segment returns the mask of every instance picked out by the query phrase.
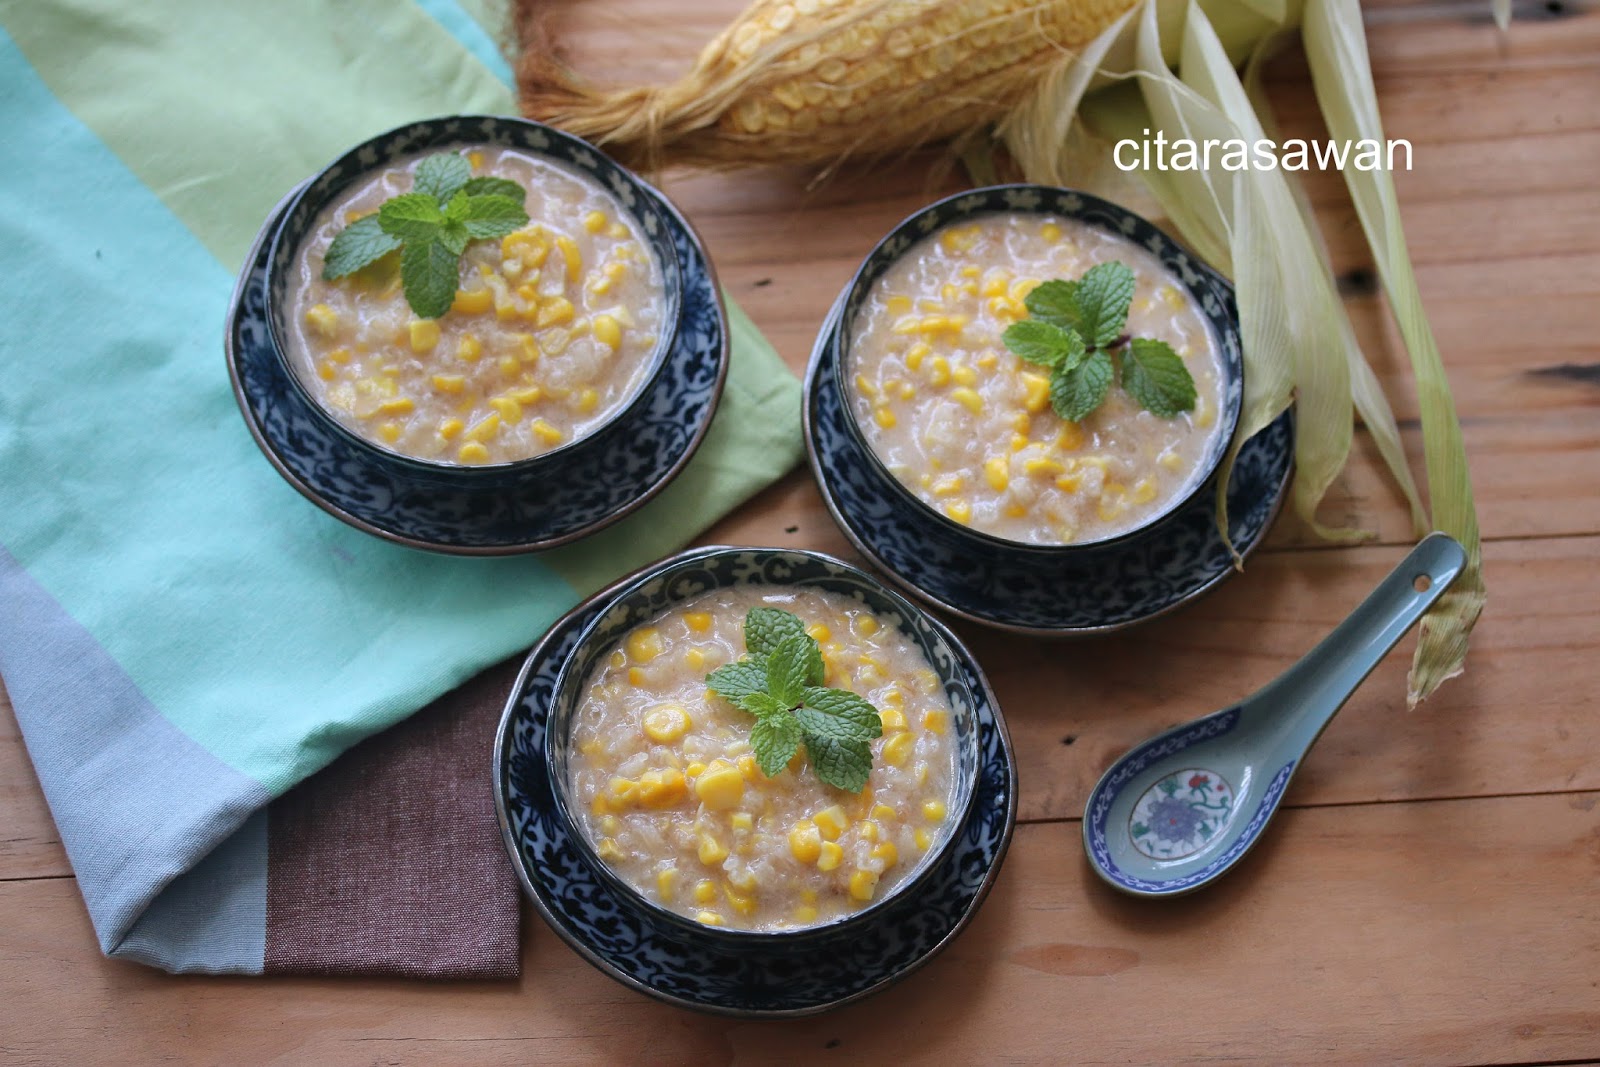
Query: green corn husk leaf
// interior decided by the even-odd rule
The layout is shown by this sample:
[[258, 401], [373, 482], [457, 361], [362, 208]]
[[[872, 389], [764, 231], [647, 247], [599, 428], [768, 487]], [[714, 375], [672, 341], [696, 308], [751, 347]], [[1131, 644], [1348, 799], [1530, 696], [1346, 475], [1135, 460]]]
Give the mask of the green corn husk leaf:
[[[1460, 540], [1468, 555], [1468, 566], [1422, 621], [1420, 638], [1408, 681], [1408, 700], [1413, 705], [1430, 695], [1440, 683], [1462, 671], [1469, 636], [1487, 598], [1481, 570], [1481, 544], [1463, 439], [1438, 348], [1425, 315], [1407, 249], [1391, 175], [1383, 170], [1361, 171], [1351, 168], [1344, 173], [1364, 232], [1374, 254], [1379, 276], [1412, 362], [1417, 384], [1434, 526]], [[1384, 138], [1357, 0], [1306, 0], [1303, 34], [1317, 98], [1331, 135], [1336, 139]]]

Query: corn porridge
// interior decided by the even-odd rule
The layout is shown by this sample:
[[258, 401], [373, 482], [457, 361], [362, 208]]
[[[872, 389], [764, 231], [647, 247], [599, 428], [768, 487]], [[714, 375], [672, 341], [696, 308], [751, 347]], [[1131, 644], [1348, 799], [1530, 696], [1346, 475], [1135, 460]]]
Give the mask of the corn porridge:
[[412, 191], [415, 166], [435, 150], [409, 158], [359, 181], [322, 212], [296, 252], [289, 321], [289, 364], [314, 398], [349, 430], [390, 450], [423, 460], [449, 464], [505, 463], [538, 455], [596, 430], [642, 387], [667, 324], [662, 266], [614, 197], [596, 183], [530, 154], [501, 146], [463, 147], [474, 177], [506, 178], [525, 188], [529, 224], [502, 238], [472, 241], [462, 257], [457, 292], [448, 312], [435, 320], [416, 316], [403, 293], [398, 251], [335, 282], [323, 280], [323, 261], [337, 232], [391, 198]]
[[[958, 522], [1003, 539], [1049, 545], [1097, 540], [1134, 529], [1194, 489], [1218, 426], [1223, 378], [1212, 332], [1182, 284], [1154, 255], [1129, 241], [1072, 219], [1037, 213], [1001, 213], [948, 225], [912, 246], [870, 289], [853, 321], [846, 366], [846, 389], [854, 416], [870, 446], [896, 478], [927, 504]], [[1179, 356], [1195, 382], [1194, 408], [1167, 419], [1142, 409], [1125, 390], [1112, 385], [1103, 403], [1080, 422], [1065, 421], [1052, 409], [1050, 370], [1021, 360], [1001, 340], [1007, 327], [1029, 315], [1023, 301], [1043, 280], [1079, 278], [1095, 265], [1117, 261], [1130, 266], [1137, 281], [1124, 335], [1164, 340]]]
[[[910, 875], [947, 833], [955, 781], [952, 713], [939, 679], [911, 640], [851, 599], [814, 590], [748, 586], [707, 594], [629, 633], [584, 682], [570, 737], [569, 789], [576, 817], [602, 860], [640, 893], [702, 924], [757, 931], [797, 929], [827, 923], [881, 898]], [[872, 770], [860, 794], [818, 781], [803, 746], [786, 768], [770, 779], [763, 774], [750, 745], [754, 717], [707, 689], [707, 674], [745, 655], [744, 619], [756, 607], [778, 608], [798, 616], [822, 650], [828, 687], [849, 689], [879, 709], [884, 734], [871, 742]]]

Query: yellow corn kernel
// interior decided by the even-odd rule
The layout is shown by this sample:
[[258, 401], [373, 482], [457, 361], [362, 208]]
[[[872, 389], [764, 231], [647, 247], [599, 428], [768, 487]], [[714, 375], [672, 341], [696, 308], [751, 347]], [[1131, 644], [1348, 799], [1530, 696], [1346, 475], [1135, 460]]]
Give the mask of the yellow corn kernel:
[[438, 431], [439, 435], [446, 440], [450, 440], [460, 433], [464, 427], [464, 423], [458, 418], [451, 417], [445, 420], [440, 424]]
[[594, 317], [592, 324], [592, 333], [596, 340], [614, 350], [620, 346], [622, 334], [622, 329], [616, 318], [608, 314], [599, 314]]
[[908, 296], [900, 295], [889, 296], [886, 302], [886, 311], [893, 316], [903, 315], [911, 309], [912, 301]]
[[685, 651], [685, 663], [691, 670], [698, 673], [703, 671], [709, 659], [703, 650], [696, 648]]
[[1202, 395], [1197, 399], [1194, 411], [1194, 424], [1202, 428], [1210, 427], [1215, 421], [1216, 412], [1206, 397]]
[[927, 763], [923, 761], [919, 761], [914, 766], [913, 776], [916, 785], [919, 789], [925, 785], [929, 774], [929, 767]]
[[657, 873], [656, 880], [658, 895], [664, 900], [669, 900], [674, 897], [679, 879], [679, 871], [674, 867], [667, 867]]
[[948, 713], [941, 709], [930, 709], [923, 714], [922, 725], [925, 730], [938, 734], [942, 734], [948, 729], [949, 721]]
[[1175, 452], [1167, 449], [1158, 459], [1158, 463], [1167, 470], [1176, 472], [1181, 469], [1183, 462], [1182, 457]]
[[1025, 474], [1030, 476], [1037, 475], [1056, 475], [1066, 473], [1066, 467], [1055, 459], [1035, 457], [1023, 460], [1023, 469]]
[[919, 827], [913, 831], [913, 840], [919, 850], [926, 851], [929, 847], [932, 841], [931, 834], [924, 828]]
[[391, 444], [397, 441], [401, 432], [401, 428], [397, 423], [391, 422], [385, 422], [379, 426], [378, 430], [380, 438], [385, 442]]
[[745, 915], [753, 914], [756, 909], [757, 902], [754, 896], [746, 893], [739, 892], [730, 882], [724, 889], [724, 894], [729, 904], [739, 913]]
[[569, 281], [574, 281], [579, 278], [582, 270], [582, 259], [580, 251], [575, 242], [570, 238], [562, 235], [557, 237], [555, 243], [563, 258], [566, 271], [566, 276]]
[[326, 381], [332, 381], [336, 376], [337, 370], [333, 363], [327, 360], [323, 360], [317, 367], [317, 373], [319, 377]]
[[924, 360], [932, 351], [931, 346], [922, 341], [917, 341], [906, 351], [905, 360], [908, 369], [914, 371], [919, 370]]
[[1004, 456], [996, 455], [987, 460], [984, 466], [985, 478], [990, 487], [997, 491], [1003, 491], [1008, 487], [1010, 479], [1009, 470], [1009, 460]]
[[645, 772], [639, 779], [639, 801], [645, 806], [659, 809], [674, 805], [686, 796], [687, 788], [686, 780], [682, 772], [669, 768], [664, 770], [652, 769]]
[[1063, 234], [1060, 226], [1053, 222], [1048, 222], [1041, 227], [1040, 234], [1043, 239], [1052, 243], [1059, 240]]
[[879, 827], [875, 822], [869, 819], [861, 822], [858, 826], [858, 831], [859, 835], [863, 840], [874, 841], [878, 839], [879, 835]]
[[759, 775], [763, 776], [759, 764], [753, 755], [745, 754], [738, 757], [736, 764], [741, 774], [748, 780], [753, 780]]
[[630, 779], [619, 776], [613, 776], [607, 783], [606, 789], [609, 800], [614, 804], [626, 804], [634, 802], [638, 796], [638, 783]]
[[902, 705], [904, 700], [904, 695], [898, 687], [891, 687], [882, 697], [883, 701], [888, 704], [898, 706]]
[[800, 820], [789, 830], [788, 841], [791, 853], [795, 859], [804, 864], [816, 863], [821, 853], [822, 841], [818, 827], [810, 820]]
[[453, 312], [463, 314], [480, 314], [489, 310], [493, 305], [493, 291], [487, 287], [470, 291], [458, 289], [451, 306]]
[[381, 402], [378, 407], [379, 412], [385, 414], [409, 414], [415, 410], [415, 402], [408, 397], [397, 397]]
[[335, 310], [325, 303], [318, 303], [307, 310], [305, 317], [308, 324], [318, 333], [325, 337], [331, 337], [335, 334], [339, 320], [339, 315]]
[[974, 368], [965, 364], [957, 364], [951, 371], [952, 380], [958, 385], [968, 387], [975, 385], [978, 377]]
[[565, 438], [562, 431], [541, 418], [535, 420], [531, 427], [533, 434], [544, 444], [548, 446], [558, 444]]
[[852, 873], [849, 880], [849, 893], [853, 899], [864, 902], [871, 900], [875, 892], [880, 877], [877, 872], [861, 869]]
[[584, 228], [591, 234], [599, 233], [607, 227], [610, 220], [604, 212], [597, 210], [588, 213], [583, 220]]
[[1057, 476], [1054, 481], [1054, 485], [1058, 489], [1068, 493], [1075, 493], [1081, 486], [1083, 476], [1081, 472], [1076, 473], [1065, 473]]
[[863, 637], [870, 637], [877, 633], [881, 626], [879, 620], [872, 614], [864, 612], [853, 617], [851, 627], [856, 634]]
[[497, 413], [488, 415], [470, 427], [465, 433], [469, 441], [484, 442], [490, 440], [498, 434], [501, 424], [501, 416]]
[[950, 383], [950, 368], [948, 359], [941, 355], [935, 355], [928, 362], [928, 371], [927, 376], [931, 384], [938, 388]]
[[456, 353], [456, 358], [468, 362], [474, 362], [480, 357], [482, 350], [481, 342], [472, 334], [464, 334], [458, 343]]
[[515, 356], [506, 355], [499, 358], [496, 365], [503, 376], [513, 379], [519, 375], [521, 368], [520, 362]]
[[900, 708], [885, 708], [879, 712], [880, 719], [884, 731], [901, 731], [907, 729], [907, 724], [904, 713]]
[[753, 829], [754, 822], [752, 814], [748, 812], [737, 812], [731, 818], [731, 825], [735, 830], [749, 831]]
[[936, 497], [948, 496], [960, 491], [964, 485], [964, 478], [958, 474], [943, 475], [933, 483], [931, 490]]
[[928, 799], [921, 806], [922, 813], [926, 819], [932, 822], [940, 822], [946, 817], [947, 811], [945, 803], [938, 799]]
[[1101, 495], [1097, 508], [1097, 513], [1102, 521], [1112, 521], [1121, 515], [1126, 509], [1126, 504], [1121, 493], [1112, 493], [1108, 491]]
[[1159, 492], [1155, 479], [1147, 476], [1138, 482], [1134, 487], [1132, 494], [1133, 501], [1138, 504], [1144, 504], [1153, 501]]
[[343, 364], [348, 363], [351, 358], [351, 353], [349, 349], [345, 347], [341, 347], [331, 350], [327, 355], [327, 359], [337, 364]]
[[659, 743], [669, 743], [680, 739], [688, 730], [692, 724], [689, 714], [683, 707], [675, 704], [661, 704], [646, 713], [643, 720], [643, 728], [649, 738]]
[[973, 226], [950, 227], [944, 230], [939, 239], [940, 246], [947, 252], [954, 253], [970, 251], [977, 241], [980, 231], [978, 226]]
[[698, 761], [689, 763], [684, 772], [690, 777], [696, 777], [703, 773], [705, 769], [705, 764]]
[[815, 922], [818, 916], [818, 910], [814, 905], [804, 904], [798, 906], [794, 909], [793, 918], [796, 925], [808, 925]]
[[892, 766], [899, 766], [903, 764], [912, 750], [915, 740], [914, 735], [909, 732], [897, 732], [888, 738], [884, 744], [881, 753], [882, 757], [886, 763]]
[[458, 448], [457, 458], [461, 463], [476, 464], [487, 462], [489, 458], [488, 450], [482, 443], [475, 441], [468, 441]]
[[600, 830], [607, 836], [613, 836], [620, 831], [621, 825], [620, 821], [614, 816], [608, 814], [599, 820]]
[[946, 502], [944, 506], [945, 513], [952, 519], [963, 524], [968, 524], [971, 520], [971, 507], [969, 503], [963, 500], [954, 500]]
[[423, 320], [414, 320], [409, 323], [409, 342], [412, 350], [419, 353], [432, 350], [438, 343], [440, 336], [440, 330], [437, 321], [429, 319]]
[[604, 793], [597, 792], [593, 797], [591, 803], [591, 810], [595, 815], [600, 816], [606, 815], [610, 811], [610, 806]]
[[625, 642], [627, 654], [636, 662], [643, 663], [651, 661], [664, 651], [664, 642], [658, 630], [653, 627], [642, 627], [631, 632]]
[[1023, 405], [1027, 412], [1035, 414], [1042, 412], [1049, 403], [1050, 385], [1049, 379], [1041, 375], [1025, 371], [1020, 374], [1025, 390]]
[[695, 792], [702, 803], [712, 810], [729, 810], [737, 806], [743, 798], [746, 781], [738, 768], [722, 760], [714, 760], [695, 781]]
[[885, 869], [894, 866], [898, 860], [898, 848], [892, 841], [884, 840], [874, 846], [870, 853], [870, 857], [882, 861]]
[[728, 857], [728, 849], [711, 834], [701, 834], [697, 848], [697, 855], [701, 862], [709, 866], [720, 864]]
[[964, 387], [959, 387], [951, 391], [951, 398], [961, 404], [974, 414], [980, 413], [984, 406], [983, 398], [975, 390]]
[[477, 151], [472, 151], [467, 154], [467, 159], [469, 163], [469, 167], [474, 170], [480, 169], [483, 164], [483, 156], [481, 152]]
[[897, 418], [894, 412], [886, 407], [879, 407], [874, 410], [873, 415], [875, 421], [881, 427], [885, 429], [893, 428], [897, 423]]
[[606, 230], [607, 236], [619, 240], [630, 236], [630, 231], [626, 225], [619, 221], [613, 221]]
[[819, 847], [819, 853], [816, 865], [818, 869], [825, 872], [835, 870], [843, 860], [843, 848], [833, 841], [823, 841]]
[[835, 804], [816, 813], [812, 819], [824, 839], [830, 842], [835, 841], [848, 826], [848, 819], [841, 805]]
[[645, 678], [644, 672], [639, 667], [630, 667], [627, 672], [627, 678], [630, 685], [636, 688], [640, 687], [644, 684]]
[[829, 641], [832, 635], [830, 628], [826, 624], [818, 622], [810, 625], [806, 627], [806, 633], [820, 644]]
[[859, 392], [863, 395], [869, 398], [875, 398], [879, 392], [878, 386], [874, 383], [863, 374], [857, 374], [855, 378], [855, 384]]
[[1009, 280], [1009, 273], [1001, 268], [994, 268], [985, 274], [980, 289], [980, 295], [987, 298], [1003, 295], [1006, 291]]
[[1012, 504], [1006, 506], [1003, 513], [1008, 517], [1015, 518], [1024, 518], [1028, 513], [1028, 507], [1018, 504]]
[[624, 857], [624, 853], [615, 840], [609, 837], [600, 839], [596, 847], [596, 851], [600, 858], [610, 863], [620, 862]]
[[489, 399], [488, 404], [498, 413], [506, 424], [515, 424], [521, 420], [523, 413], [521, 405], [514, 399], [507, 396], [497, 396]]
[[709, 903], [714, 900], [717, 894], [715, 883], [708, 879], [703, 879], [697, 882], [693, 890], [694, 899], [699, 903]]
[[465, 377], [458, 375], [432, 375], [431, 380], [433, 387], [441, 392], [456, 394], [463, 393], [465, 386]]
[[573, 304], [564, 297], [554, 297], [539, 308], [536, 318], [536, 325], [542, 328], [566, 323], [572, 320], [575, 310]]
[[717, 926], [724, 925], [724, 920], [719, 914], [709, 911], [700, 911], [695, 915], [696, 920], [704, 925]]

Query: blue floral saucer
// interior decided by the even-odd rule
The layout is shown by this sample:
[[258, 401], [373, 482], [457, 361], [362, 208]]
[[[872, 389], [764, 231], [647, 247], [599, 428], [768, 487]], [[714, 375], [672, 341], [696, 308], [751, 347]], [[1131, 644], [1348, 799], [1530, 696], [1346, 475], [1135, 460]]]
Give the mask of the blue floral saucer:
[[293, 192], [271, 214], [249, 256], [250, 269], [242, 273], [230, 308], [225, 345], [234, 392], [250, 432], [270, 462], [294, 488], [331, 515], [366, 532], [413, 547], [460, 555], [503, 555], [548, 549], [596, 532], [634, 511], [666, 486], [692, 457], [709, 427], [727, 374], [729, 337], [725, 312], [712, 265], [697, 235], [669, 201], [657, 196], [668, 223], [683, 275], [682, 309], [678, 332], [660, 373], [662, 378], [638, 424], [619, 445], [593, 457], [576, 457], [552, 474], [517, 489], [445, 487], [373, 465], [369, 458], [317, 422], [274, 355], [265, 312], [266, 263], [271, 237]]
[[887, 907], [872, 925], [782, 953], [727, 952], [714, 943], [691, 940], [612, 889], [578, 850], [553, 796], [545, 755], [545, 720], [559, 671], [581, 632], [636, 576], [629, 576], [586, 601], [558, 621], [529, 654], [510, 697], [497, 734], [494, 785], [501, 832], [527, 895], [555, 932], [592, 965], [627, 986], [668, 1003], [712, 1013], [744, 1017], [792, 1017], [813, 1014], [861, 999], [912, 973], [945, 947], [968, 923], [991, 888], [1011, 839], [1016, 817], [1017, 779], [1010, 738], [986, 679], [968, 650], [938, 620], [928, 619], [957, 654], [972, 689], [982, 765], [970, 813], [949, 856], [931, 871], [922, 885]]
[[[804, 417], [808, 457], [825, 502], [845, 537], [895, 584], [935, 607], [965, 619], [1006, 630], [1040, 636], [1074, 636], [1112, 632], [1163, 615], [1199, 597], [1234, 573], [1233, 559], [1217, 531], [1214, 495], [1205, 492], [1148, 534], [1100, 547], [1087, 547], [1065, 559], [1018, 558], [1002, 549], [975, 549], [970, 539], [959, 539], [925, 513], [884, 492], [874, 483], [870, 459], [848, 427], [849, 415], [833, 375], [838, 302], [818, 335], [805, 382]], [[1286, 413], [1241, 448], [1228, 492], [1230, 531], [1239, 554], [1246, 557], [1259, 545], [1286, 497], [1292, 467], [1293, 413]]]

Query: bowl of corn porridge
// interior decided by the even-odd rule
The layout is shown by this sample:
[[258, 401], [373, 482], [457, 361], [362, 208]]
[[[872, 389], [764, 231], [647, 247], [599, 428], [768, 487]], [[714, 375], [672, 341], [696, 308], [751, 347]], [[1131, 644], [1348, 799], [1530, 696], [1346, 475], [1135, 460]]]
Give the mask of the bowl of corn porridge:
[[408, 124], [357, 145], [308, 181], [291, 201], [271, 242], [267, 263], [267, 325], [288, 379], [328, 429], [385, 469], [447, 484], [524, 485], [578, 454], [606, 448], [646, 406], [679, 323], [681, 273], [662, 207], [633, 176], [579, 139], [531, 121], [508, 117], [462, 116]]
[[985, 551], [1046, 555], [1129, 540], [1152, 531], [1201, 493], [1211, 491], [1234, 432], [1243, 396], [1236, 309], [1227, 282], [1142, 218], [1089, 194], [1042, 186], [1012, 185], [975, 190], [938, 201], [902, 222], [869, 254], [845, 291], [835, 336], [835, 385], [852, 416], [848, 424], [886, 489]]
[[[546, 759], [555, 802], [579, 850], [608, 884], [680, 934], [733, 947], [806, 945], [869, 920], [887, 903], [915, 890], [957, 839], [973, 801], [980, 760], [972, 692], [953, 647], [922, 612], [863, 572], [818, 552], [724, 547], [668, 561], [631, 582], [580, 634], [557, 679], [546, 729]], [[814, 673], [786, 694], [777, 680], [788, 656], [810, 650]], [[767, 748], [773, 733], [790, 735], [774, 753]]]

